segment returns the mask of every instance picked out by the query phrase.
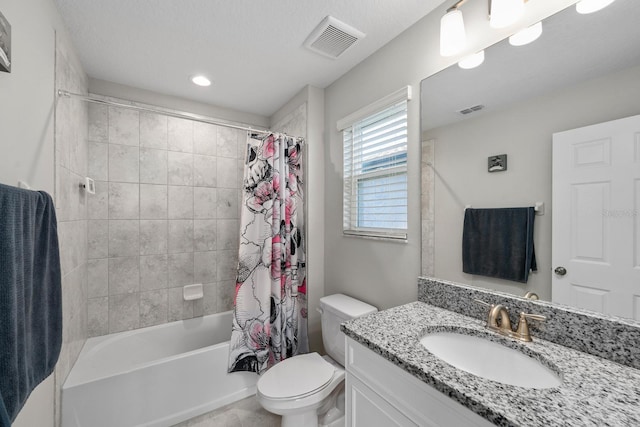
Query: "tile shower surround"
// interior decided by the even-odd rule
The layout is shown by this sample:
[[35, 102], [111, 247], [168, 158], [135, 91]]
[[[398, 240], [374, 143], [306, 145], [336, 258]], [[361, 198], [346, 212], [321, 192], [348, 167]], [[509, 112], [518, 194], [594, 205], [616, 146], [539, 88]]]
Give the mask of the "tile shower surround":
[[[89, 335], [94, 336], [154, 325], [232, 309], [238, 251], [240, 190], [246, 132], [162, 115], [91, 104], [89, 108], [89, 176], [96, 180], [96, 194], [88, 197], [88, 319]], [[195, 301], [182, 301], [182, 286], [201, 282], [204, 286], [204, 299]]]
[[[58, 226], [62, 280], [63, 329], [62, 334], [62, 347], [55, 371], [54, 413], [56, 426], [60, 425], [61, 386], [76, 360], [87, 337], [87, 197], [78, 185], [87, 174], [87, 153], [88, 109], [86, 103], [76, 100], [62, 99], [55, 103], [55, 202]], [[72, 45], [63, 37], [56, 36], [55, 84], [56, 88], [77, 93], [87, 93], [88, 80], [74, 52]]]

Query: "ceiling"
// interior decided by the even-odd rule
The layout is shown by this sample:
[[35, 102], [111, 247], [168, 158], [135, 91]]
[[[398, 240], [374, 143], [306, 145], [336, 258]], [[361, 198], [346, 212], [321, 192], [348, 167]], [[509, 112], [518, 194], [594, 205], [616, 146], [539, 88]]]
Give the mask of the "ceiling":
[[[248, 0], [55, 0], [75, 45], [85, 70], [90, 77], [180, 97], [213, 105], [269, 117], [307, 84], [323, 89], [438, 6], [443, 0], [286, 0], [270, 1]], [[303, 43], [312, 31], [328, 14], [365, 33], [365, 37], [336, 60], [323, 57], [304, 48]], [[209, 88], [198, 88], [189, 81], [190, 76], [201, 73], [209, 76], [214, 82]]]
[[[640, 1], [617, 1], [601, 11], [587, 15], [579, 15], [572, 6], [546, 19], [543, 23], [542, 37], [527, 46], [513, 47], [505, 39], [485, 51], [485, 62], [475, 69], [465, 70], [452, 66], [424, 80], [421, 85], [422, 131], [468, 119], [477, 118], [521, 101], [562, 88], [568, 88], [581, 82], [640, 64]], [[463, 116], [458, 110], [484, 104], [484, 110]]]

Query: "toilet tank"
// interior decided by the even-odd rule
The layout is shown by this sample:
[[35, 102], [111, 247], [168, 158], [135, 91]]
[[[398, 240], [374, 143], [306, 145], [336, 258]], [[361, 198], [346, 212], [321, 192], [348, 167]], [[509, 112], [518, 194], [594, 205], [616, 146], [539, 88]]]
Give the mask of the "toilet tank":
[[340, 330], [340, 324], [346, 321], [360, 317], [378, 311], [375, 307], [361, 301], [342, 294], [335, 294], [320, 298], [321, 319], [323, 343], [328, 355], [343, 366], [345, 365], [345, 336]]

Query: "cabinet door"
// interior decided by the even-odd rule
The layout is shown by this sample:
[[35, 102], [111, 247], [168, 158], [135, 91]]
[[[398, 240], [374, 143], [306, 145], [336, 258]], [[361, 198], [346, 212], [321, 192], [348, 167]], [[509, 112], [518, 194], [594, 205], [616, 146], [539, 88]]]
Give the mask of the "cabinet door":
[[346, 380], [346, 394], [347, 406], [346, 410], [347, 420], [346, 425], [349, 427], [378, 427], [409, 426], [413, 427], [417, 425], [410, 420], [394, 407], [351, 374], [347, 373]]
[[[384, 426], [387, 421], [384, 417], [396, 413], [392, 418], [395, 422], [385, 425], [418, 425], [422, 427], [456, 427], [460, 426], [493, 427], [492, 423], [413, 376], [369, 349], [347, 337], [346, 347], [347, 391], [353, 393], [355, 397], [347, 397], [347, 414], [357, 408], [358, 402], [363, 407], [359, 409], [360, 414], [354, 416], [357, 423], [348, 422], [346, 426]], [[348, 386], [356, 383], [358, 391], [362, 394], [363, 386], [372, 393], [365, 396], [384, 411], [376, 414], [371, 408], [372, 403], [362, 404], [363, 397], [355, 396], [355, 392]], [[361, 421], [359, 417], [373, 418], [371, 425]], [[367, 411], [371, 414], [363, 413]]]

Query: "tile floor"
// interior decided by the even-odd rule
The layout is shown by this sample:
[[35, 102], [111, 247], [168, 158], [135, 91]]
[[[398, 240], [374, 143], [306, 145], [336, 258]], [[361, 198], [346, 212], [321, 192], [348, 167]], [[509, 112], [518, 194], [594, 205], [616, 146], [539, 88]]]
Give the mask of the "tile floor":
[[270, 413], [262, 408], [258, 403], [254, 395], [252, 396], [216, 410], [191, 419], [176, 425], [173, 427], [279, 427], [281, 423], [281, 417]]

